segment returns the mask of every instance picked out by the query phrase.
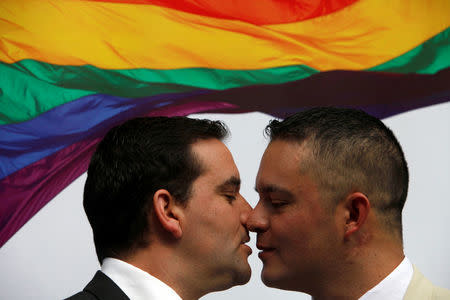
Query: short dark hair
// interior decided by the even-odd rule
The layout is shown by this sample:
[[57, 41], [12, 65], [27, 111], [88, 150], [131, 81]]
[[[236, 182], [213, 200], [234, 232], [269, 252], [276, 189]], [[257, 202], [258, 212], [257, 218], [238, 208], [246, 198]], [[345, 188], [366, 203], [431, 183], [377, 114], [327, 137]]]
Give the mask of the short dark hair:
[[151, 198], [158, 189], [166, 189], [173, 195], [176, 201], [185, 205], [189, 197], [191, 185], [196, 178], [201, 175], [202, 167], [191, 150], [191, 145], [200, 140], [215, 139], [222, 140], [227, 136], [228, 132], [224, 124], [219, 121], [202, 120], [183, 117], [148, 117], [133, 119], [111, 129], [99, 144], [90, 162], [87, 179], [84, 190], [84, 208], [92, 228], [97, 255], [100, 262], [106, 257], [114, 257], [119, 258], [130, 254], [138, 248], [146, 247], [149, 243], [148, 236], [150, 232], [148, 217], [151, 210]]
[[360, 110], [344, 108], [320, 107], [297, 113], [281, 121], [273, 120], [266, 128], [266, 133], [272, 141], [280, 139], [305, 145], [307, 149], [311, 151], [311, 158], [302, 171], [306, 171], [316, 179], [322, 192], [327, 194], [326, 198], [331, 198], [332, 208], [350, 192], [359, 191], [365, 194], [370, 200], [371, 205], [377, 212], [387, 229], [396, 233], [402, 239], [402, 222], [401, 215], [408, 192], [408, 167], [401, 146], [391, 130], [380, 120]]

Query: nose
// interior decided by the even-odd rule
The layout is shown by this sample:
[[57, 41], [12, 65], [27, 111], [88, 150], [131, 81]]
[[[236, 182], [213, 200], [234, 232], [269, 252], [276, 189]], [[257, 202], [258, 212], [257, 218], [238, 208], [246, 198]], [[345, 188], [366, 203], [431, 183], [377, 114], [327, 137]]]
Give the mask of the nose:
[[256, 206], [250, 213], [248, 217], [246, 225], [248, 230], [250, 231], [259, 233], [267, 231], [269, 227], [269, 221], [267, 215], [265, 214], [263, 202], [259, 201]]
[[240, 217], [241, 223], [245, 226], [247, 222], [248, 218], [249, 215], [252, 209], [251, 207], [244, 197], [241, 196], [240, 198], [242, 199], [242, 205]]

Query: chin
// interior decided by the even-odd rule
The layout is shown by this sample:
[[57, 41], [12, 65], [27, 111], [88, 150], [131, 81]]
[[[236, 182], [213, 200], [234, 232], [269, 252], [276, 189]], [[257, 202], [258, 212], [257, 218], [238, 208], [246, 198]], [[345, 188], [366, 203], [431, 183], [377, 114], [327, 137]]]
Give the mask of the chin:
[[276, 288], [288, 290], [292, 290], [286, 286], [287, 280], [280, 274], [272, 274], [265, 268], [263, 268], [261, 275], [261, 279], [264, 284], [265, 285], [272, 288]]
[[236, 285], [241, 285], [245, 284], [250, 280], [251, 276], [251, 269], [248, 263], [246, 268], [241, 270], [236, 274], [235, 281]]
[[232, 278], [233, 286], [236, 285], [241, 285], [245, 284], [250, 280], [251, 274], [251, 269], [247, 259], [243, 260], [240, 260], [240, 264], [235, 264], [235, 266], [234, 270], [232, 274]]
[[251, 275], [251, 271], [244, 271], [240, 270], [239, 273], [236, 269], [235, 272], [231, 273], [224, 274], [222, 273], [225, 277], [221, 278], [217, 283], [212, 291], [221, 291], [226, 290], [235, 286], [242, 285], [246, 284], [250, 279]]
[[265, 285], [269, 287], [276, 288], [277, 288], [277, 284], [276, 281], [271, 278], [267, 276], [265, 276], [262, 272], [261, 276], [261, 280], [264, 284]]
[[224, 290], [231, 288], [238, 285], [242, 285], [246, 284], [250, 280], [251, 274], [251, 270], [249, 266], [248, 267], [248, 268], [236, 270], [231, 274], [228, 274], [232, 277], [228, 277], [226, 281], [224, 281], [222, 286], [220, 287], [216, 287], [215, 291]]
[[261, 274], [261, 279], [262, 281], [267, 287], [280, 289], [290, 291], [302, 292], [304, 293], [306, 292], [299, 288], [298, 281], [297, 281], [292, 278], [288, 278], [281, 276], [270, 275], [266, 273], [264, 273], [264, 268]]

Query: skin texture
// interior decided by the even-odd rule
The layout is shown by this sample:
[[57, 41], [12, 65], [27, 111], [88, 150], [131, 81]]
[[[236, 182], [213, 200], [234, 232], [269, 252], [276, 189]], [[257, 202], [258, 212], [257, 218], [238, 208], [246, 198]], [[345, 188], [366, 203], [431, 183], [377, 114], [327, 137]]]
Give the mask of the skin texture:
[[258, 254], [264, 265], [261, 275], [262, 280], [267, 286], [307, 293], [317, 300], [328, 299], [357, 299], [377, 284], [397, 267], [404, 258], [401, 242], [381, 225], [375, 212], [371, 207], [370, 200], [365, 194], [360, 192], [357, 186], [340, 199], [333, 199], [333, 194], [319, 185], [314, 171], [321, 167], [321, 163], [315, 161], [306, 143], [301, 144], [294, 142], [279, 140], [274, 140], [268, 146], [261, 161], [256, 181], [256, 190], [261, 198], [248, 218], [247, 225], [249, 230], [257, 232], [257, 247], [262, 251]]
[[170, 193], [164, 189], [157, 190], [153, 196], [153, 212], [150, 218], [151, 226], [153, 231], [149, 247], [139, 250], [126, 261], [150, 273], [170, 286], [185, 300], [197, 299], [208, 293], [223, 290], [233, 286], [247, 283], [251, 275], [251, 270], [247, 260], [251, 252], [251, 248], [244, 244], [250, 241], [246, 224], [251, 208], [245, 199], [239, 194], [240, 185], [239, 172], [228, 149], [221, 141], [214, 139], [196, 141], [191, 147], [192, 152], [202, 167], [202, 173], [192, 184], [190, 195], [186, 205], [178, 203]]
[[250, 278], [251, 270], [247, 260], [252, 250], [245, 243], [249, 241], [248, 231], [245, 226], [251, 208], [247, 202], [239, 193], [240, 185], [239, 172], [229, 151], [222, 142], [215, 140], [197, 141], [191, 148], [199, 160], [204, 169], [202, 175], [193, 183], [191, 196], [184, 212], [184, 222], [183, 239], [187, 242], [183, 244], [184, 249], [203, 276], [207, 275], [209, 279], [214, 278], [223, 280], [223, 288], [227, 288], [233, 285], [246, 283]]
[[307, 158], [309, 154], [308, 150], [295, 143], [277, 140], [269, 144], [262, 158], [256, 181], [256, 190], [259, 194], [260, 200], [248, 220], [248, 229], [257, 232], [257, 246], [261, 251], [259, 256], [264, 265], [261, 276], [264, 283], [269, 286], [290, 290], [295, 290], [313, 294], [315, 290], [321, 290], [330, 275], [337, 275], [339, 271], [336, 262], [341, 254], [342, 242], [339, 237], [343, 235], [343, 231], [338, 225], [338, 217], [325, 206], [317, 185], [308, 175], [300, 172], [302, 164]]

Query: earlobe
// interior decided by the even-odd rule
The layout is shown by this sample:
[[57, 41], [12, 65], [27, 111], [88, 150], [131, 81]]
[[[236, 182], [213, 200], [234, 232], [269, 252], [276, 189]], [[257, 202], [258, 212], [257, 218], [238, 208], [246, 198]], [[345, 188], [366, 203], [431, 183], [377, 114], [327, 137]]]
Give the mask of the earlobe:
[[348, 195], [345, 201], [346, 203], [346, 220], [344, 238], [347, 239], [353, 234], [359, 231], [363, 225], [366, 221], [370, 210], [370, 202], [366, 195], [358, 192]]
[[153, 196], [153, 206], [155, 214], [160, 223], [162, 227], [176, 239], [181, 238], [182, 234], [182, 229], [180, 221], [180, 214], [181, 212], [173, 197], [170, 192], [164, 189], [160, 189], [155, 192]]

